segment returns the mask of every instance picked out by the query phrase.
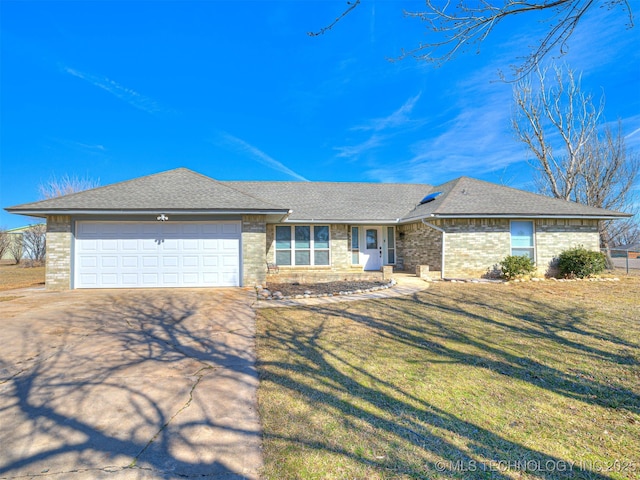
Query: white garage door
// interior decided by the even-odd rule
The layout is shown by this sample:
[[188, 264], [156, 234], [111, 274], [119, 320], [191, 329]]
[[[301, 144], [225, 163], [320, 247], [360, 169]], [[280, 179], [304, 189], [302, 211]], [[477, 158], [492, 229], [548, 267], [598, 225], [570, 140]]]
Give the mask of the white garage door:
[[239, 221], [232, 222], [101, 222], [80, 221], [76, 223], [74, 288], [120, 288], [240, 286], [240, 249], [241, 225]]

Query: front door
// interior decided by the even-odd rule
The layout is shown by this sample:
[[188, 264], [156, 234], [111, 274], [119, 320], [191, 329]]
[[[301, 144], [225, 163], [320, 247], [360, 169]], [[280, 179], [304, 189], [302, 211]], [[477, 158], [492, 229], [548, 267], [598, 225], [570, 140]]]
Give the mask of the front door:
[[381, 227], [370, 227], [365, 229], [364, 234], [364, 243], [362, 251], [362, 255], [364, 262], [364, 270], [380, 270], [382, 263], [382, 258], [383, 254], [382, 249], [382, 231]]

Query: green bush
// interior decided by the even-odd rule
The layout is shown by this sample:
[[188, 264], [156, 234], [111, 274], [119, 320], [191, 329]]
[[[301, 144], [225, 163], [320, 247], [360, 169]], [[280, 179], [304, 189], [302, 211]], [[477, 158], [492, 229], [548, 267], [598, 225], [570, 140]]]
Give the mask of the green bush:
[[527, 256], [515, 256], [511, 255], [504, 258], [500, 263], [502, 275], [509, 280], [517, 277], [532, 274], [535, 270], [535, 266], [533, 260]]
[[583, 278], [603, 272], [606, 268], [606, 256], [601, 252], [587, 250], [582, 245], [575, 248], [563, 251], [558, 258], [558, 268], [561, 275], [570, 278]]

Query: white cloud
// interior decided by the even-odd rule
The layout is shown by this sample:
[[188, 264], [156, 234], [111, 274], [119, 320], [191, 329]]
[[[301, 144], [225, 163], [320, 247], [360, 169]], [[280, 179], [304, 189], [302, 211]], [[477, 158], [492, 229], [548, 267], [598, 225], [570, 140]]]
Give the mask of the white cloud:
[[415, 106], [421, 97], [421, 93], [418, 94], [406, 100], [402, 106], [386, 117], [372, 119], [364, 124], [353, 127], [352, 130], [357, 131], [369, 131], [373, 132], [370, 137], [354, 145], [340, 146], [333, 148], [339, 152], [337, 156], [340, 158], [356, 158], [376, 148], [384, 146], [387, 139], [391, 137], [393, 133], [380, 133], [387, 131], [397, 132], [408, 125], [413, 128], [420, 124], [420, 121], [412, 120], [410, 116]]
[[391, 128], [397, 128], [411, 122], [410, 115], [421, 96], [419, 92], [417, 95], [408, 99], [402, 106], [387, 117], [373, 119], [367, 124], [354, 127], [353, 130], [360, 130], [367, 131], [372, 130], [377, 132]]
[[220, 132], [221, 137], [227, 142], [231, 144], [236, 150], [247, 154], [268, 167], [288, 175], [302, 181], [307, 181], [309, 180], [290, 169], [280, 162], [274, 159], [262, 151], [239, 138], [225, 132]]
[[160, 113], [163, 109], [153, 100], [144, 96], [132, 89], [125, 87], [106, 77], [101, 77], [85, 73], [69, 67], [62, 67], [66, 73], [86, 81], [91, 84], [108, 92], [136, 108], [151, 114]]
[[339, 152], [337, 156], [340, 158], [356, 158], [360, 156], [364, 153], [373, 149], [383, 144], [384, 136], [375, 134], [366, 140], [358, 144], [350, 146], [335, 147], [333, 148]]

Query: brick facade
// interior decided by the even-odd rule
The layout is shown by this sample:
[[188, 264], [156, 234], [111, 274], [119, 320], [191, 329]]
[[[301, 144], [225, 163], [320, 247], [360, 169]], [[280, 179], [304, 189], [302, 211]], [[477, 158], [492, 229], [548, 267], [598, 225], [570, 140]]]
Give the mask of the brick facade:
[[420, 222], [398, 226], [396, 235], [397, 261], [398, 267], [411, 272], [415, 271], [418, 265], [428, 265], [431, 271], [440, 271], [442, 258], [442, 233], [439, 231]]
[[[302, 283], [362, 279], [378, 280], [382, 278], [382, 273], [377, 271], [364, 273], [362, 265], [351, 265], [351, 226], [344, 224], [329, 224], [330, 236], [330, 265], [324, 266], [279, 266], [279, 273], [270, 275], [267, 281], [278, 282], [287, 282], [294, 281]], [[267, 261], [275, 263], [275, 224], [268, 224], [266, 234], [266, 255]]]
[[543, 274], [552, 275], [557, 275], [556, 258], [563, 251], [581, 245], [588, 250], [599, 251], [600, 243], [598, 224], [598, 220], [564, 219], [540, 219], [535, 221], [536, 243], [536, 256], [538, 271]]
[[[494, 273], [502, 259], [511, 253], [510, 219], [434, 219], [431, 224], [445, 231], [444, 256], [444, 276], [451, 278], [475, 278]], [[535, 254], [538, 275], [556, 275], [555, 260], [562, 251], [580, 245], [591, 250], [599, 250], [598, 220], [564, 219], [539, 219], [534, 221], [535, 241]], [[442, 232], [421, 223], [398, 226], [398, 255], [407, 271], [414, 271], [417, 265], [428, 265], [431, 271], [441, 269], [442, 249]]]
[[66, 290], [71, 288], [72, 226], [71, 217], [67, 215], [53, 215], [47, 217], [46, 247], [47, 251], [46, 256], [46, 271], [45, 275], [46, 283], [46, 288], [52, 290]]
[[243, 274], [242, 283], [243, 286], [253, 286], [265, 283], [267, 272], [267, 257], [266, 253], [267, 237], [267, 232], [266, 217], [263, 215], [243, 215], [242, 220], [242, 270]]
[[[451, 278], [476, 278], [490, 273], [511, 250], [510, 219], [433, 219], [431, 226], [418, 222], [396, 226], [396, 253], [398, 266], [407, 271], [416, 271], [417, 266], [424, 265], [434, 272], [441, 271], [444, 256], [444, 276]], [[572, 219], [539, 219], [534, 221], [536, 262], [539, 274], [555, 275], [555, 260], [562, 251], [580, 245], [591, 250], [599, 250], [598, 220]], [[363, 272], [362, 265], [351, 265], [351, 227], [344, 224], [330, 224], [330, 249], [331, 261], [329, 266], [289, 267], [281, 266], [279, 275], [270, 275], [269, 281], [327, 281], [369, 277], [378, 279], [382, 277], [381, 272]], [[275, 224], [267, 224], [265, 215], [243, 215], [242, 220], [242, 286], [264, 284], [267, 280], [267, 262], [275, 262]], [[62, 290], [71, 288], [72, 266], [72, 217], [65, 215], [47, 216], [46, 289]]]

